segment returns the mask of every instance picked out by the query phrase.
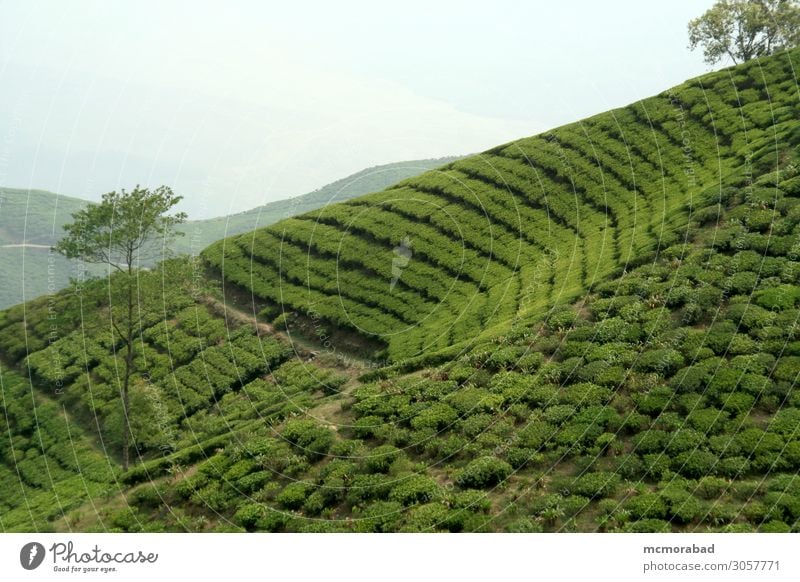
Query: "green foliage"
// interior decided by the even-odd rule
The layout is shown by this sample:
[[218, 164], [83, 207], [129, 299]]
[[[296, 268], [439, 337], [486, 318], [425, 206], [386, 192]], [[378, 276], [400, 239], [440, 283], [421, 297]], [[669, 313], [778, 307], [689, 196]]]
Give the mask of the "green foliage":
[[619, 483], [619, 476], [613, 473], [603, 472], [594, 472], [582, 475], [573, 482], [572, 489], [575, 493], [591, 499], [609, 497], [614, 491]]
[[298, 509], [303, 506], [310, 491], [311, 491], [311, 487], [307, 484], [302, 482], [294, 482], [286, 486], [277, 497], [277, 500], [279, 504], [288, 509]]
[[[121, 475], [114, 467], [123, 420], [118, 402], [126, 345], [111, 322], [118, 295], [107, 280], [87, 281], [82, 289], [0, 312], [0, 433], [0, 527], [15, 531], [110, 529], [130, 531], [735, 531], [794, 528], [800, 514], [798, 396], [794, 389], [800, 352], [797, 300], [800, 209], [793, 183], [798, 159], [797, 104], [790, 77], [790, 53], [698, 79], [639, 103], [469, 158], [375, 194], [215, 244], [204, 252], [205, 264], [181, 259], [138, 274], [140, 299], [130, 391], [133, 451], [142, 462]], [[247, 313], [271, 319], [284, 312], [288, 332], [275, 335]], [[687, 189], [686, 137], [691, 137], [693, 184]], [[397, 251], [414, 250], [398, 275]], [[124, 495], [131, 509], [120, 511], [117, 495]], [[377, 351], [381, 362], [356, 358]]]
[[325, 455], [333, 442], [333, 433], [328, 429], [318, 425], [315, 421], [309, 420], [293, 420], [286, 423], [281, 435], [284, 439], [295, 447], [301, 452], [311, 457], [320, 457]]
[[439, 498], [441, 493], [438, 485], [433, 479], [420, 475], [413, 474], [399, 478], [397, 484], [393, 487], [389, 496], [390, 500], [398, 502], [405, 506], [421, 503], [426, 503], [432, 500]]
[[427, 429], [438, 430], [446, 428], [452, 424], [458, 417], [457, 412], [447, 404], [441, 403], [425, 408], [413, 417], [411, 421], [411, 426], [416, 429]]
[[800, 43], [800, 35], [797, 31], [800, 23], [800, 8], [793, 0], [777, 2], [762, 2], [750, 0], [719, 0], [701, 16], [691, 21], [688, 26], [690, 46], [693, 50], [699, 46], [703, 47], [705, 61], [711, 65], [728, 56], [734, 64], [796, 46]]
[[506, 462], [500, 459], [489, 457], [482, 457], [472, 461], [458, 474], [457, 481], [460, 486], [467, 488], [481, 488], [494, 486], [504, 481], [512, 472], [512, 467]]
[[766, 309], [774, 311], [790, 309], [796, 306], [800, 297], [800, 286], [783, 284], [767, 289], [760, 290], [754, 296], [754, 300], [756, 304]]

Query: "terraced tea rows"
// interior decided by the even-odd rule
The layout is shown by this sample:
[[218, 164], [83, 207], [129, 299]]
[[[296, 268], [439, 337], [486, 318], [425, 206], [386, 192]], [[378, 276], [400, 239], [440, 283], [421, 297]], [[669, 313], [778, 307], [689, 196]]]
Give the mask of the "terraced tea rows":
[[523, 139], [406, 180], [385, 191], [327, 207], [252, 233], [219, 241], [204, 251], [203, 256], [230, 283], [247, 288], [269, 316], [296, 312], [370, 338], [394, 360], [403, 360], [462, 344], [491, 330], [493, 335], [545, 312], [548, 307], [573, 299], [611, 273], [652, 257], [652, 252], [676, 242], [680, 227], [686, 225], [685, 205], [705, 191], [719, 188], [730, 176], [753, 172], [753, 165], [775, 164], [776, 147], [797, 119], [798, 105], [789, 58], [779, 57], [725, 72], [706, 75], [659, 95], [531, 138]]

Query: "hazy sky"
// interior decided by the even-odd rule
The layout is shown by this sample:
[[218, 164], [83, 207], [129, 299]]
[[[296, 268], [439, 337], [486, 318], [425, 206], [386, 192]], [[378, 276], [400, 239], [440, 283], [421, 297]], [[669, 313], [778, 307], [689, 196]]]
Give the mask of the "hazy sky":
[[687, 50], [686, 23], [712, 5], [712, 0], [518, 1], [291, 2], [49, 1], [0, 0], [0, 186], [40, 188], [96, 200], [102, 192], [122, 187], [167, 184], [186, 197], [184, 208], [195, 218], [219, 215], [302, 193], [369, 166], [396, 161], [475, 152], [651, 95], [707, 70], [699, 54]]

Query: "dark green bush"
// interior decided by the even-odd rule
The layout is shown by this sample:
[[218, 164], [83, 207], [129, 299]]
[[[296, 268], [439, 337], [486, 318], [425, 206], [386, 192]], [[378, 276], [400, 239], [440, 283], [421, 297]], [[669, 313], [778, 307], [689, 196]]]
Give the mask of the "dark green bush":
[[605, 472], [595, 472], [593, 473], [587, 473], [577, 478], [573, 483], [571, 488], [575, 493], [591, 499], [607, 497], [611, 495], [619, 483], [619, 477], [615, 473]]
[[459, 473], [457, 477], [457, 482], [461, 487], [470, 488], [480, 488], [493, 486], [505, 480], [512, 472], [512, 468], [510, 464], [500, 459], [492, 457], [482, 457], [472, 461], [463, 469]]
[[281, 436], [303, 453], [312, 457], [320, 457], [325, 455], [333, 442], [333, 433], [328, 429], [319, 425], [315, 421], [309, 420], [294, 420], [287, 422]]

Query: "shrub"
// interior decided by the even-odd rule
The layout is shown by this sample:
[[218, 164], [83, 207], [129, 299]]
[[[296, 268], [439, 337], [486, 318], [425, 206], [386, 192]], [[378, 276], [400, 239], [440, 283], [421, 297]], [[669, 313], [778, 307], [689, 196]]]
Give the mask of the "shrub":
[[619, 478], [615, 473], [605, 472], [594, 472], [592, 473], [587, 473], [577, 478], [572, 485], [572, 490], [579, 495], [587, 497], [591, 499], [598, 498], [607, 497], [611, 495], [619, 483]]
[[293, 445], [308, 456], [315, 457], [320, 457], [325, 455], [329, 449], [334, 439], [333, 434], [330, 430], [318, 425], [315, 421], [309, 420], [295, 420], [287, 422], [282, 434], [282, 436]]
[[547, 421], [556, 425], [563, 424], [573, 417], [576, 411], [574, 406], [564, 404], [560, 405], [550, 406], [545, 410], [544, 417]]
[[444, 437], [434, 438], [427, 442], [424, 447], [425, 453], [432, 458], [436, 460], [445, 459], [449, 459], [459, 454], [467, 446], [467, 441], [459, 435], [451, 434]]
[[420, 503], [426, 503], [439, 497], [440, 493], [439, 486], [433, 479], [420, 475], [410, 475], [399, 479], [397, 483], [390, 493], [389, 499], [400, 503], [405, 506]]
[[308, 494], [311, 489], [309, 484], [301, 482], [293, 482], [286, 486], [277, 497], [277, 501], [284, 507], [288, 509], [299, 509], [305, 502]]
[[360, 505], [364, 502], [376, 499], [385, 499], [389, 495], [394, 479], [378, 472], [374, 474], [365, 474], [353, 476], [348, 488], [347, 503], [352, 506]]
[[738, 478], [747, 473], [750, 469], [750, 464], [749, 460], [741, 456], [731, 456], [720, 460], [717, 467], [717, 471], [719, 474], [729, 478]]
[[366, 507], [360, 517], [355, 520], [357, 531], [362, 532], [382, 533], [396, 531], [398, 528], [397, 523], [405, 514], [404, 508], [399, 502], [393, 501], [379, 501], [373, 503]]
[[426, 503], [415, 507], [407, 512], [401, 532], [425, 532], [446, 531], [450, 530], [449, 518], [451, 513], [446, 506], [440, 503]]
[[365, 462], [366, 469], [372, 473], [384, 473], [388, 471], [390, 467], [396, 460], [402, 456], [402, 451], [396, 447], [389, 445], [382, 445], [370, 450]]
[[236, 523], [250, 532], [255, 531], [259, 523], [264, 517], [268, 510], [263, 505], [254, 503], [246, 503], [239, 508], [234, 515], [234, 522]]
[[458, 474], [457, 481], [461, 487], [470, 488], [480, 488], [495, 485], [505, 480], [512, 472], [512, 468], [510, 464], [500, 459], [493, 457], [482, 457], [472, 461]]
[[715, 434], [724, 430], [728, 416], [727, 412], [713, 408], [695, 408], [688, 414], [686, 418], [691, 427], [704, 434]]
[[591, 383], [580, 383], [569, 386], [562, 392], [560, 400], [565, 403], [577, 406], [588, 406], [592, 405], [603, 404], [609, 400], [611, 396], [611, 391], [607, 388], [602, 387]]
[[558, 387], [552, 384], [541, 384], [533, 387], [528, 393], [527, 399], [530, 404], [541, 407], [545, 407], [550, 406], [556, 403], [560, 392]]
[[633, 497], [624, 502], [624, 508], [629, 511], [631, 516], [635, 519], [662, 519], [666, 517], [668, 508], [663, 498], [657, 494], [645, 493], [640, 495]]
[[633, 399], [639, 412], [653, 416], [657, 416], [666, 410], [675, 397], [675, 393], [671, 388], [664, 386], [658, 386], [647, 392], [633, 395]]
[[683, 452], [674, 457], [671, 464], [673, 469], [688, 477], [699, 477], [715, 473], [717, 470], [718, 458], [712, 453], [706, 451], [695, 449], [695, 450]]
[[544, 356], [539, 352], [531, 352], [522, 356], [517, 362], [517, 367], [521, 372], [529, 373], [538, 369], [544, 363]]
[[733, 392], [729, 394], [720, 394], [718, 397], [718, 401], [723, 410], [732, 412], [734, 415], [745, 414], [751, 411], [755, 402], [755, 397], [750, 394], [743, 392]]
[[632, 324], [618, 317], [613, 317], [602, 320], [595, 325], [596, 340], [600, 342], [618, 341], [625, 342], [635, 342], [640, 339], [642, 332], [641, 327], [637, 324]]
[[754, 294], [754, 302], [761, 307], [773, 311], [790, 309], [794, 307], [800, 299], [800, 287], [794, 285], [784, 284], [759, 291]]
[[480, 513], [488, 513], [491, 507], [491, 500], [486, 492], [475, 490], [466, 490], [457, 492], [453, 495], [450, 501], [451, 506], [458, 509], [467, 509], [473, 512]]
[[705, 442], [705, 438], [703, 434], [691, 429], [682, 429], [677, 431], [667, 438], [666, 449], [671, 455], [685, 451], [694, 450]]
[[492, 352], [487, 361], [488, 366], [496, 370], [508, 370], [513, 369], [519, 360], [521, 353], [520, 349], [515, 347], [502, 347]]
[[666, 444], [669, 439], [669, 435], [662, 430], [654, 429], [649, 429], [638, 434], [633, 438], [634, 450], [638, 453], [643, 455], [649, 453], [658, 453], [663, 452]]
[[711, 500], [719, 498], [729, 487], [728, 482], [721, 478], [710, 476], [704, 476], [698, 482], [695, 490], [703, 499]]
[[768, 425], [768, 431], [776, 433], [785, 436], [795, 435], [800, 425], [800, 409], [792, 407], [787, 408], [783, 408], [777, 412]]
[[502, 396], [497, 394], [493, 394], [487, 390], [470, 386], [468, 386], [451, 394], [446, 397], [446, 402], [461, 414], [476, 414], [482, 412], [492, 412], [498, 410], [502, 404], [503, 400]]
[[167, 492], [163, 488], [159, 488], [155, 483], [147, 483], [136, 490], [133, 495], [134, 501], [138, 506], [151, 509], [159, 507], [165, 502], [163, 500]]
[[664, 495], [668, 505], [668, 513], [670, 520], [679, 523], [689, 523], [698, 519], [703, 516], [704, 512], [703, 504], [694, 497], [685, 491], [670, 491]]
[[776, 380], [781, 380], [794, 383], [800, 374], [800, 356], [784, 356], [779, 359], [773, 372], [773, 378]]
[[411, 420], [411, 427], [417, 430], [429, 429], [436, 430], [441, 430], [446, 428], [453, 424], [458, 418], [458, 413], [450, 406], [444, 403], [437, 403], [430, 406], [426, 407]]
[[544, 458], [542, 454], [533, 449], [524, 447], [518, 447], [514, 446], [507, 450], [505, 456], [507, 461], [514, 469], [518, 469], [541, 462]]
[[680, 370], [670, 379], [669, 383], [672, 388], [679, 392], [697, 392], [701, 390], [711, 377], [711, 373], [707, 367], [703, 365], [693, 365]]
[[684, 364], [684, 358], [677, 350], [666, 348], [663, 349], [652, 350], [642, 353], [636, 362], [636, 369], [648, 372], [655, 372], [667, 376], [671, 375]]
[[353, 424], [353, 432], [357, 438], [371, 438], [379, 434], [386, 423], [383, 418], [372, 415], [359, 417]]

